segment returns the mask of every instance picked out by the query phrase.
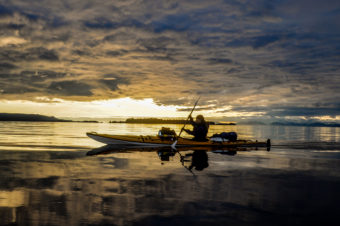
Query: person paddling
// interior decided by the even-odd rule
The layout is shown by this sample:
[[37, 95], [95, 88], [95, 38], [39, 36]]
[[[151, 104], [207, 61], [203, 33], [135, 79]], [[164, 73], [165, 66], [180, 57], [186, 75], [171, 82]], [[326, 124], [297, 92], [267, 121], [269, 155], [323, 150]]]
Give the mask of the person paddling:
[[185, 132], [189, 134], [194, 136], [193, 140], [198, 141], [207, 141], [207, 139], [206, 137], [208, 132], [209, 126], [209, 125], [205, 120], [202, 114], [197, 116], [195, 122], [193, 119], [191, 115], [190, 116], [190, 122], [192, 125], [193, 126], [193, 130], [183, 129]]

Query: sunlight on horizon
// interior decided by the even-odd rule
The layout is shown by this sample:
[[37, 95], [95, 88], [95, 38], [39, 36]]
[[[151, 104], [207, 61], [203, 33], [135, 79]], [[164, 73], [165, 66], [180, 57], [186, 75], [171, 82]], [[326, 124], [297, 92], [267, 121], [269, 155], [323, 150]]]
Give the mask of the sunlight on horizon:
[[[37, 102], [24, 100], [0, 101], [0, 112], [12, 113], [39, 114], [60, 117], [66, 117], [77, 118], [81, 117], [96, 118], [119, 117], [174, 117], [172, 118], [180, 117], [187, 117], [189, 111], [180, 111], [185, 108], [190, 108], [194, 106], [162, 105], [157, 105], [152, 98], [148, 98], [140, 100], [133, 99], [129, 97], [115, 99], [95, 101], [86, 102], [76, 101], [70, 101], [57, 98], [50, 99], [46, 97], [36, 97]], [[227, 117], [252, 116], [257, 115], [257, 113], [250, 112], [244, 113], [236, 112], [231, 110], [231, 106], [228, 106], [227, 109], [222, 108], [211, 110], [204, 110], [200, 111], [196, 110], [193, 115], [202, 114], [208, 118]], [[229, 110], [231, 111], [221, 113], [222, 110]]]
[[[0, 100], [0, 113], [37, 114], [67, 119], [88, 118], [98, 119], [103, 118], [112, 118], [112, 120], [119, 120], [119, 118], [137, 117], [181, 118], [186, 118], [193, 106], [163, 105], [157, 105], [152, 98], [149, 98], [138, 100], [128, 97], [114, 99], [95, 101], [84, 102], [80, 101], [72, 101], [55, 98], [41, 97], [41, 96], [34, 99], [37, 101], [19, 100]], [[212, 108], [212, 110], [199, 110], [200, 107], [206, 107], [206, 106], [198, 104], [197, 108], [193, 114], [193, 118], [200, 113], [210, 120], [225, 121], [253, 120], [257, 121], [261, 118], [265, 117], [266, 113], [264, 112], [243, 112], [233, 111], [231, 106], [225, 106], [222, 108]], [[316, 117], [286, 116], [285, 119], [294, 121], [309, 120], [318, 120], [324, 122], [338, 122], [340, 119], [338, 116], [334, 117], [324, 116]], [[188, 109], [185, 111], [181, 110], [183, 109]]]
[[182, 107], [181, 106], [171, 105], [170, 106], [158, 105], [150, 98], [139, 100], [133, 99], [128, 97], [124, 98], [106, 100], [85, 102], [75, 101], [69, 101], [61, 99], [49, 99], [44, 97], [36, 98], [37, 102], [24, 100], [6, 101], [0, 101], [0, 112], [13, 113], [41, 114], [48, 115], [52, 115], [58, 117], [110, 117], [114, 116], [137, 117], [183, 117], [187, 116], [188, 112], [180, 112], [176, 110]]

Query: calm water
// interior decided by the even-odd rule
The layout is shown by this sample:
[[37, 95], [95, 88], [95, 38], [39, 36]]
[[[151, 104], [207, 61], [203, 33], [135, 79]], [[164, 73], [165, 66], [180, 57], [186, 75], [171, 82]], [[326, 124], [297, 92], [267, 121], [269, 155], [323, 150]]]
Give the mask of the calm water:
[[[338, 216], [340, 199], [340, 128], [314, 127], [244, 126], [211, 126], [210, 134], [226, 131], [237, 131], [240, 138], [264, 140], [271, 137], [273, 146], [270, 152], [263, 150], [237, 150], [218, 152], [185, 149], [176, 154], [164, 149], [144, 150], [116, 150], [99, 155], [87, 156], [88, 152], [102, 145], [86, 137], [84, 133], [91, 131], [120, 134], [156, 134], [161, 125], [140, 125], [126, 124], [1, 122], [0, 127], [0, 225], [208, 225], [300, 225], [304, 224], [323, 225], [339, 222]], [[168, 125], [179, 132], [181, 126]]]

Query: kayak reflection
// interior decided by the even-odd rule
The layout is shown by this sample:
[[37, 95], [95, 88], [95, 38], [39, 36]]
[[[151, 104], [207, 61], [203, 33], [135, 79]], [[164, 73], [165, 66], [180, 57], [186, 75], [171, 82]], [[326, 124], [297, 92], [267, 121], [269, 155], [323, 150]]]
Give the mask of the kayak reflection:
[[161, 160], [166, 161], [171, 158], [166, 157], [166, 155], [173, 156], [177, 152], [193, 151], [202, 150], [209, 152], [221, 154], [231, 155], [235, 155], [239, 151], [250, 151], [265, 150], [270, 151], [270, 149], [263, 147], [206, 147], [202, 147], [198, 146], [192, 147], [178, 147], [174, 149], [170, 147], [153, 147], [137, 146], [115, 145], [109, 145], [111, 144], [100, 147], [92, 149], [85, 154], [89, 156], [93, 155], [108, 154], [126, 152], [150, 152], [155, 151], [165, 153]]
[[216, 154], [235, 156], [238, 151], [246, 152], [245, 151], [259, 150], [259, 148], [239, 147], [218, 149], [214, 148], [200, 147], [182, 147], [175, 149], [170, 148], [172, 147], [157, 147], [159, 148], [151, 147], [131, 147], [115, 145], [106, 145], [99, 148], [92, 149], [91, 151], [87, 152], [87, 156], [96, 155], [100, 155], [117, 153], [140, 152], [156, 152], [162, 164], [166, 162], [173, 161], [178, 158], [173, 158], [177, 155], [179, 156], [179, 160], [183, 167], [193, 173], [192, 170], [201, 171], [209, 167], [208, 156], [207, 152], [210, 152]]

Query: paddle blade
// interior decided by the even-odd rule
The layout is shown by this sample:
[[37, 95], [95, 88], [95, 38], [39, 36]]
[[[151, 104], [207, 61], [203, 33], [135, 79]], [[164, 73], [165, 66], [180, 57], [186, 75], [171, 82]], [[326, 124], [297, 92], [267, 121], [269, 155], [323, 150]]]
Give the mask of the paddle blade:
[[171, 146], [172, 149], [176, 149], [177, 139]]

